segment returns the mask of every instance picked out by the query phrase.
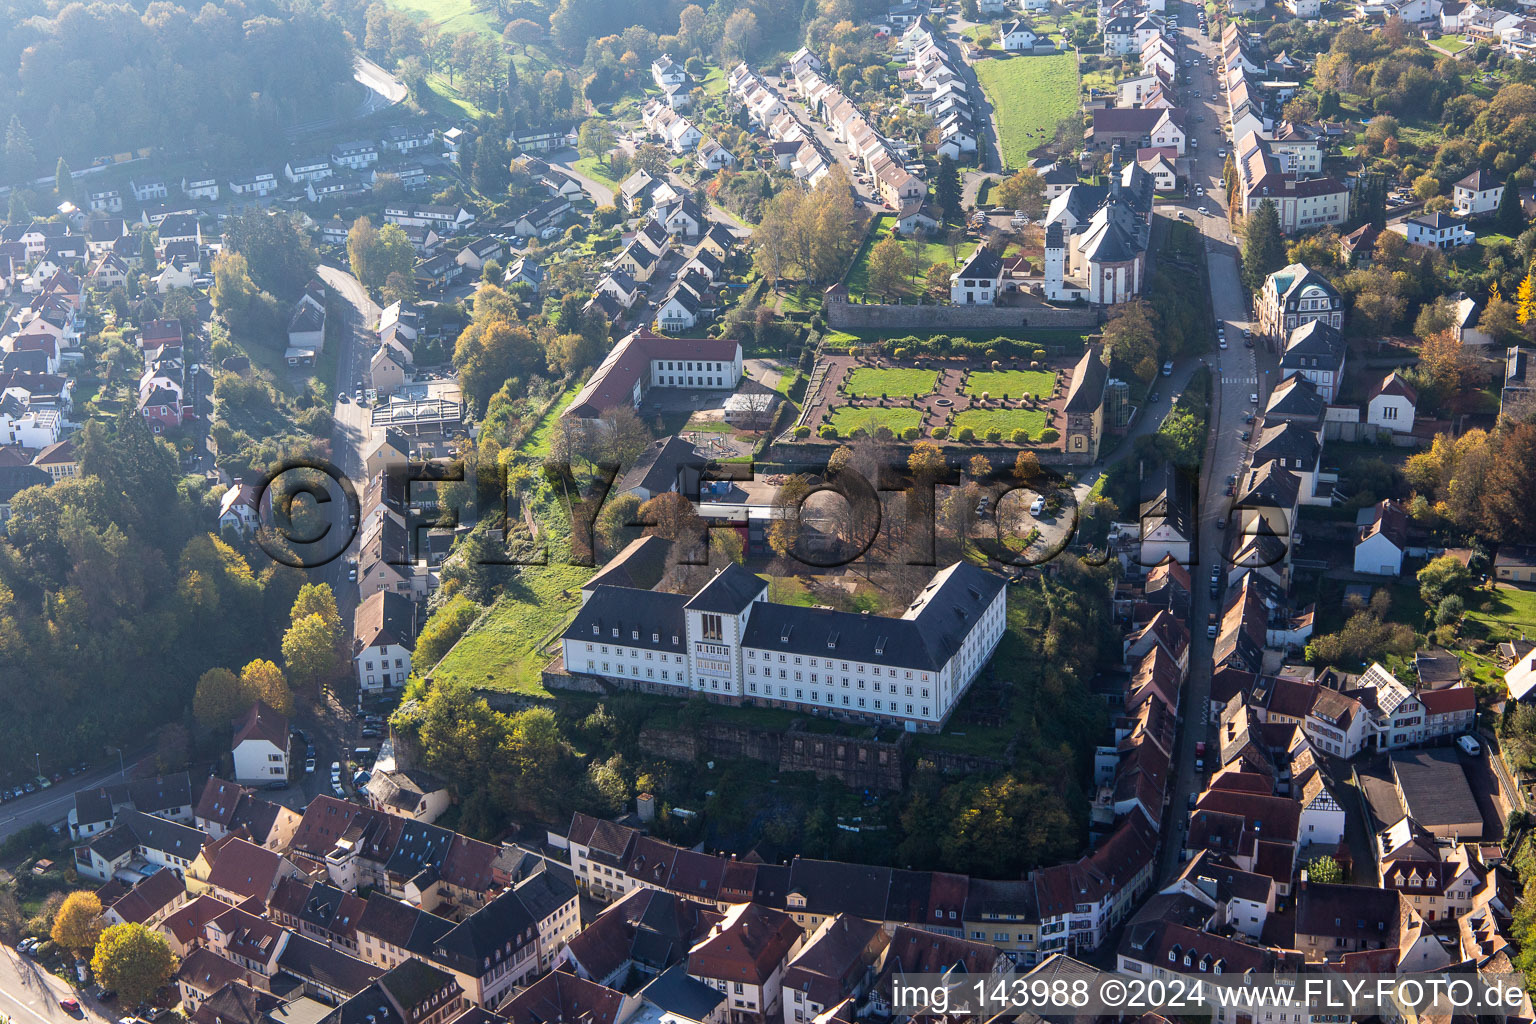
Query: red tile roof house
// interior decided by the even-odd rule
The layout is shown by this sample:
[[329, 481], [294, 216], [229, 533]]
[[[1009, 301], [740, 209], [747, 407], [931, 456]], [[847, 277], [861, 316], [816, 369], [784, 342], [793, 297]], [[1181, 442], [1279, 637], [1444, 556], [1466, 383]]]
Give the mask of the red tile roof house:
[[824, 921], [786, 968], [783, 979], [785, 1021], [811, 1021], [851, 996], [862, 997], [873, 980], [870, 968], [879, 961], [890, 941], [889, 935], [880, 924], [845, 914]]
[[289, 774], [290, 736], [288, 718], [258, 700], [235, 724], [235, 732], [232, 746], [236, 781], [249, 784], [281, 787], [287, 784]]
[[787, 913], [753, 904], [739, 904], [730, 908], [723, 919], [688, 954], [688, 972], [690, 976], [726, 994], [729, 1001], [728, 1020], [735, 1024], [749, 1024], [780, 1016], [783, 974], [788, 960], [802, 945], [804, 932]]

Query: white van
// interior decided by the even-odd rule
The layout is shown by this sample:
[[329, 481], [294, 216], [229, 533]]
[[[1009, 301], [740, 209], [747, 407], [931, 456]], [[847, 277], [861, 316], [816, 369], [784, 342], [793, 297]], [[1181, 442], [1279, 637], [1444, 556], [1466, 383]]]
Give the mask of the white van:
[[1463, 752], [1469, 756], [1477, 756], [1480, 752], [1480, 744], [1478, 740], [1470, 735], [1463, 735], [1457, 739], [1457, 745]]
[[1045, 506], [1043, 497], [1036, 497], [1029, 509], [1030, 516], [1038, 517], [1043, 513]]

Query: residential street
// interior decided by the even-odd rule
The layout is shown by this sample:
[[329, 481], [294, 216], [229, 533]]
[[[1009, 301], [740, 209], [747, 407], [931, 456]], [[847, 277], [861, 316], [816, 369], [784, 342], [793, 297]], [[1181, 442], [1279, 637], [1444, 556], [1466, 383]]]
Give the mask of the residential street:
[[[1190, 186], [1204, 185], [1208, 195], [1187, 200], [1193, 220], [1204, 235], [1215, 322], [1227, 326], [1229, 348], [1209, 356], [1216, 369], [1212, 387], [1211, 432], [1200, 481], [1197, 528], [1197, 561], [1189, 568], [1195, 583], [1190, 625], [1191, 638], [1190, 671], [1181, 718], [1187, 727], [1181, 731], [1175, 757], [1176, 769], [1169, 796], [1172, 828], [1165, 829], [1161, 876], [1167, 878], [1178, 871], [1189, 793], [1201, 791], [1205, 781], [1195, 770], [1195, 742], [1215, 738], [1206, 712], [1209, 708], [1213, 644], [1204, 627], [1210, 612], [1220, 613], [1222, 600], [1209, 597], [1207, 567], [1226, 564], [1227, 533], [1216, 524], [1227, 517], [1232, 499], [1225, 494], [1227, 478], [1241, 471], [1249, 445], [1241, 440], [1245, 413], [1262, 410], [1274, 377], [1274, 358], [1261, 347], [1244, 348], [1241, 331], [1251, 325], [1239, 274], [1239, 249], [1225, 212], [1225, 193], [1221, 183], [1227, 141], [1220, 133], [1226, 101], [1205, 61], [1219, 54], [1219, 41], [1201, 34], [1194, 5], [1176, 0], [1167, 11], [1180, 17], [1182, 41], [1198, 62], [1193, 69], [1184, 69], [1186, 90], [1200, 90], [1202, 97], [1187, 104], [1192, 115], [1205, 115], [1205, 123], [1190, 121], [1191, 134], [1201, 141], [1189, 163]], [[1197, 212], [1201, 205], [1209, 209], [1209, 216]], [[1258, 405], [1249, 400], [1256, 393]]]
[[[50, 974], [34, 961], [20, 954], [11, 946], [0, 946], [0, 1015], [7, 1017], [15, 1024], [69, 1024], [83, 1020], [95, 1024], [110, 1024], [114, 1018], [112, 1012], [88, 997], [75, 992], [61, 979]], [[80, 1014], [72, 1014], [59, 1006], [59, 999], [77, 998], [81, 1006]]]
[[372, 330], [378, 321], [381, 310], [358, 280], [345, 270], [322, 264], [318, 269], [319, 276], [350, 305], [351, 311], [342, 350], [338, 355], [338, 374], [334, 389], [334, 406], [335, 430], [333, 451], [338, 462], [360, 490], [364, 483], [362, 471], [364, 453], [373, 436], [370, 413], [353, 400], [354, 381], [367, 375], [367, 360], [371, 354]]

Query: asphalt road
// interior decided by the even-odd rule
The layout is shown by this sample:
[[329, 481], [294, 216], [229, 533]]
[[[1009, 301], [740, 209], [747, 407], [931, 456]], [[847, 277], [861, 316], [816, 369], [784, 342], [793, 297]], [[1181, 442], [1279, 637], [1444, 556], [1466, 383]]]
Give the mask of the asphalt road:
[[567, 149], [557, 153], [549, 154], [549, 163], [574, 179], [578, 182], [597, 208], [615, 204], [614, 191], [609, 187], [582, 173], [573, 166], [580, 155], [575, 151]]
[[[97, 1024], [110, 1024], [115, 1019], [110, 1010], [75, 992], [62, 980], [50, 974], [35, 962], [19, 954], [11, 946], [0, 946], [0, 1013], [10, 1018], [13, 1024], [71, 1024], [83, 1020]], [[79, 1000], [81, 1007], [81, 1014], [71, 1014], [59, 1006], [59, 999], [72, 997]]]
[[1200, 63], [1183, 71], [1187, 89], [1201, 91], [1201, 98], [1187, 103], [1192, 113], [1205, 116], [1205, 122], [1190, 122], [1199, 144], [1189, 162], [1190, 185], [1204, 185], [1208, 195], [1189, 199], [1183, 205], [1195, 210], [1204, 205], [1210, 215], [1190, 214], [1204, 236], [1213, 314], [1218, 324], [1225, 325], [1230, 347], [1207, 356], [1214, 367], [1210, 435], [1201, 473], [1197, 527], [1197, 562], [1189, 568], [1195, 584], [1190, 626], [1191, 635], [1190, 670], [1181, 719], [1188, 726], [1181, 731], [1174, 759], [1176, 768], [1170, 792], [1170, 827], [1165, 827], [1161, 877], [1169, 878], [1179, 870], [1189, 794], [1204, 789], [1204, 774], [1195, 772], [1195, 742], [1215, 740], [1214, 726], [1208, 716], [1214, 643], [1206, 634], [1208, 615], [1221, 610], [1222, 597], [1209, 597], [1209, 566], [1227, 567], [1227, 531], [1217, 525], [1228, 516], [1232, 499], [1226, 495], [1227, 479], [1244, 467], [1250, 447], [1240, 436], [1253, 428], [1243, 417], [1262, 408], [1276, 377], [1274, 358], [1263, 347], [1245, 348], [1241, 331], [1250, 325], [1246, 298], [1240, 282], [1238, 248], [1228, 220], [1221, 179], [1225, 160], [1221, 152], [1231, 146], [1220, 131], [1226, 101], [1205, 61], [1219, 54], [1219, 40], [1207, 39], [1199, 30], [1196, 6], [1176, 0], [1167, 9], [1180, 17], [1181, 56], [1194, 56]]

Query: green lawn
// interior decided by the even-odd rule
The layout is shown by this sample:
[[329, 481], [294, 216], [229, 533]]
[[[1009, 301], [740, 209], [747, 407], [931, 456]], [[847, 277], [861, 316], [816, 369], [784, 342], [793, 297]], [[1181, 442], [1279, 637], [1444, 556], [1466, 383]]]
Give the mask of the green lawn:
[[424, 102], [432, 111], [454, 119], [465, 117], [479, 119], [485, 116], [485, 111], [464, 96], [442, 75], [433, 74], [426, 77], [427, 91], [432, 95], [423, 97]]
[[1056, 126], [1062, 119], [1076, 115], [1079, 95], [1079, 77], [1075, 53], [1068, 52], [1047, 56], [1024, 56], [990, 59], [978, 62], [974, 69], [994, 109], [999, 142], [1005, 164], [1012, 169], [1025, 166], [1033, 150], [1050, 142], [1054, 135]]
[[534, 459], [541, 460], [548, 455], [551, 442], [561, 414], [580, 390], [584, 382], [579, 380], [571, 385], [550, 408], [538, 425], [525, 438], [517, 450], [518, 455]]
[[852, 370], [847, 385], [848, 393], [854, 397], [873, 397], [890, 396], [915, 397], [932, 392], [938, 379], [938, 371], [930, 369], [908, 368], [881, 368], [860, 366]]
[[581, 157], [571, 166], [584, 175], [607, 186], [616, 192], [621, 184], [610, 176], [611, 169], [609, 165], [595, 157]]
[[1056, 378], [1054, 373], [1049, 371], [1011, 370], [1007, 371], [983, 371], [970, 373], [964, 392], [974, 397], [985, 393], [993, 397], [1016, 398], [1023, 394], [1050, 396], [1054, 387]]
[[445, 32], [458, 32], [472, 30], [500, 37], [504, 22], [498, 21], [485, 5], [478, 4], [471, 0], [388, 0], [387, 6], [411, 14], [419, 15], [440, 25]]
[[1471, 45], [1470, 41], [1458, 36], [1441, 36], [1428, 39], [1428, 42], [1444, 50], [1453, 54], [1457, 53]]
[[728, 88], [727, 76], [720, 67], [710, 67], [700, 86], [707, 96], [717, 96], [723, 94]]
[[[876, 243], [891, 235], [895, 219], [894, 215], [885, 214], [875, 218], [845, 282], [852, 296], [863, 297], [868, 293], [868, 259], [870, 251]], [[950, 263], [949, 247], [934, 240], [925, 240], [921, 256], [916, 251], [916, 239], [904, 237], [899, 240], [907, 256], [906, 266], [910, 268], [915, 261], [917, 267], [916, 282], [912, 283], [910, 270], [903, 294], [914, 294], [923, 290], [925, 276], [933, 263]], [[967, 238], [956, 248], [956, 259], [963, 263], [980, 243]]]
[[1536, 629], [1536, 591], [1500, 587], [1493, 592], [1475, 591], [1466, 598], [1466, 617], [1492, 624], [1496, 623], [1511, 627], [1527, 627]]
[[594, 574], [594, 569], [560, 564], [526, 568], [500, 598], [429, 673], [436, 682], [462, 682], [475, 688], [508, 690], [531, 695], [547, 695], [540, 674], [547, 661], [543, 646], [557, 635], [580, 604], [580, 587]]
[[888, 427], [895, 433], [900, 434], [910, 427], [920, 427], [922, 415], [920, 410], [907, 407], [884, 408], [841, 406], [832, 411], [830, 423], [841, 436], [847, 436], [860, 427], [872, 432], [882, 426]]
[[1027, 431], [1031, 440], [1036, 440], [1047, 425], [1047, 416], [1045, 410], [1027, 409], [970, 409], [956, 414], [953, 425], [952, 434], [966, 427], [972, 428], [978, 438], [985, 438], [987, 432], [993, 429], [999, 430], [1004, 440], [1009, 438], [1013, 430], [1022, 428]]

